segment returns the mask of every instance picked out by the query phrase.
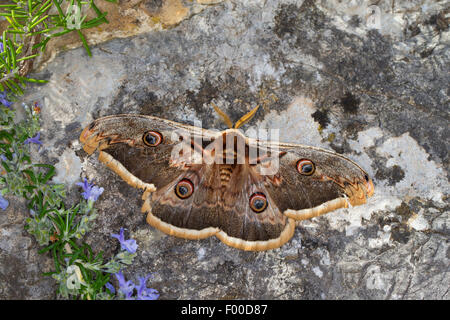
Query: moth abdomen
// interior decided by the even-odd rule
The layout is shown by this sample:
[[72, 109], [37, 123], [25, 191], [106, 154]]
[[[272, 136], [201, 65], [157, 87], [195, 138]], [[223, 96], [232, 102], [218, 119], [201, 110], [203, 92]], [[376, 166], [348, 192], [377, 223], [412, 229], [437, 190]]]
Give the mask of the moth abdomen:
[[221, 182], [221, 186], [223, 187], [227, 186], [231, 178], [232, 172], [233, 174], [233, 169], [231, 165], [222, 165], [219, 171], [220, 178]]

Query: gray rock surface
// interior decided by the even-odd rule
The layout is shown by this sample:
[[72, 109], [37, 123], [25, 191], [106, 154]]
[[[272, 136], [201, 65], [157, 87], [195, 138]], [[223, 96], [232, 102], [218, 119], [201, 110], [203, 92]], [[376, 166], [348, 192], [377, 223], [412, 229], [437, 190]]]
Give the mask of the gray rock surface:
[[[171, 29], [155, 31], [124, 39], [115, 39], [92, 48], [93, 58], [88, 58], [82, 48], [61, 53], [35, 76], [49, 80], [48, 84], [31, 87], [24, 101], [42, 101], [42, 135], [44, 146], [36, 158], [56, 165], [59, 173], [54, 182], [64, 182], [71, 186], [69, 202], [79, 197], [75, 182], [85, 177], [106, 189], [97, 203], [99, 214], [96, 228], [86, 238], [93, 248], [110, 256], [118, 250], [118, 243], [110, 235], [124, 226], [139, 245], [136, 262], [124, 272], [128, 278], [155, 272], [152, 286], [160, 291], [162, 299], [449, 299], [449, 180], [449, 54], [448, 1], [379, 1], [376, 7], [368, 7], [365, 1], [301, 1], [252, 0], [243, 2], [225, 1], [205, 6]], [[141, 212], [141, 192], [130, 187], [93, 156], [87, 156], [77, 141], [81, 130], [97, 117], [121, 113], [147, 114], [190, 124], [199, 119], [206, 128], [226, 129], [210, 105], [213, 100], [235, 121], [257, 104], [264, 105], [246, 129], [259, 127], [280, 129], [280, 140], [328, 148], [352, 158], [369, 172], [374, 179], [375, 194], [366, 205], [337, 211], [299, 224], [292, 240], [279, 249], [258, 253], [241, 251], [228, 247], [215, 238], [192, 241], [167, 236], [147, 225]], [[50, 257], [37, 255], [38, 245], [23, 229], [25, 205], [11, 199], [13, 206], [0, 214], [0, 298], [44, 299], [55, 297], [55, 283], [39, 274], [52, 269]]]
[[43, 277], [41, 273], [53, 271], [53, 260], [48, 256], [38, 254], [38, 247], [36, 241], [24, 229], [25, 221], [29, 214], [26, 206], [22, 203], [20, 198], [14, 197], [8, 197], [11, 205], [6, 210], [0, 212], [0, 299], [52, 299], [56, 297], [56, 285], [54, 280], [49, 277]]

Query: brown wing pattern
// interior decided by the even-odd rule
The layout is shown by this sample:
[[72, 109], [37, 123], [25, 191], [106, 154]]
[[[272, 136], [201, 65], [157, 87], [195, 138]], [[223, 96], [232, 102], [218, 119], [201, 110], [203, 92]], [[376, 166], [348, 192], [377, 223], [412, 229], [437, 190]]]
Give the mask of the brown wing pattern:
[[[307, 146], [258, 141], [246, 138], [235, 129], [217, 133], [149, 116], [133, 115], [119, 115], [98, 119], [84, 129], [80, 137], [86, 152], [93, 153], [97, 148], [100, 152], [99, 159], [107, 165], [131, 185], [145, 190], [142, 211], [148, 213], [147, 218], [148, 223], [168, 234], [189, 239], [200, 239], [214, 235], [230, 246], [245, 250], [265, 250], [280, 247], [294, 235], [295, 221], [310, 218], [343, 207], [365, 203], [367, 197], [373, 193], [372, 182], [360, 167], [348, 159], [332, 152]], [[179, 145], [181, 135], [184, 145], [197, 156], [204, 155], [210, 143], [221, 143], [227, 135], [238, 141], [245, 141], [247, 153], [249, 147], [268, 150], [271, 156], [254, 164], [249, 162], [228, 164], [206, 163], [193, 163], [192, 155], [173, 157], [174, 148]], [[298, 171], [298, 163], [301, 159], [312, 161], [315, 171], [305, 176]], [[279, 161], [279, 171], [270, 175], [261, 175], [261, 168], [274, 161]], [[224, 157], [229, 157], [234, 151], [224, 148]], [[147, 132], [152, 132], [156, 138], [144, 139]], [[209, 142], [198, 142], [198, 137]]]
[[[160, 221], [176, 227], [182, 229], [181, 233], [172, 233], [172, 234], [186, 237], [186, 233], [190, 233], [189, 238], [203, 238], [211, 235], [211, 227], [215, 230], [215, 234], [226, 243], [242, 249], [254, 250], [265, 245], [269, 245], [273, 242], [279, 246], [282, 240], [287, 241], [293, 234], [294, 224], [279, 210], [274, 201], [269, 200], [269, 206], [261, 213], [257, 214], [250, 209], [249, 202], [249, 195], [258, 192], [265, 192], [265, 187], [262, 181], [258, 182], [252, 179], [251, 168], [245, 165], [236, 165], [232, 167], [230, 179], [227, 184], [223, 185], [220, 174], [221, 168], [225, 165], [212, 164], [195, 166], [164, 187], [153, 193], [150, 206], [151, 206], [149, 222], [153, 225], [158, 226]], [[183, 200], [176, 196], [174, 190], [178, 182], [184, 179], [189, 179], [193, 184], [195, 190], [192, 197]]]
[[[367, 173], [354, 162], [343, 156], [327, 150], [307, 146], [282, 144], [278, 147], [282, 155], [279, 159], [279, 170], [277, 174], [277, 179], [267, 179], [267, 189], [285, 215], [297, 220], [301, 220], [321, 215], [339, 208], [363, 204], [372, 195], [374, 190], [372, 182]], [[298, 162], [303, 159], [312, 162], [314, 169], [313, 174], [307, 175], [299, 173], [297, 166]]]

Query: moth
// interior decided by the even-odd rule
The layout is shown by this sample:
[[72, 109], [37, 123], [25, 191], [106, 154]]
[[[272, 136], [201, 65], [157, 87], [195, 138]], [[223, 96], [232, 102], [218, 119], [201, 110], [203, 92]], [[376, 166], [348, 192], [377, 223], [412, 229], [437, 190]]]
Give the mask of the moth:
[[239, 128], [253, 117], [257, 107], [244, 116], [233, 126], [229, 118], [214, 105], [230, 129], [222, 131], [209, 130], [147, 115], [123, 114], [103, 117], [94, 121], [81, 132], [80, 140], [87, 154], [99, 151], [98, 158], [131, 186], [143, 190], [143, 201], [142, 212], [147, 213], [147, 223], [169, 235], [189, 239], [200, 239], [215, 236], [229, 246], [244, 250], [258, 251], [278, 248], [291, 239], [295, 231], [296, 221], [312, 218], [337, 209], [364, 204], [374, 192], [373, 182], [366, 172], [352, 160], [334, 152], [311, 146], [246, 137]]

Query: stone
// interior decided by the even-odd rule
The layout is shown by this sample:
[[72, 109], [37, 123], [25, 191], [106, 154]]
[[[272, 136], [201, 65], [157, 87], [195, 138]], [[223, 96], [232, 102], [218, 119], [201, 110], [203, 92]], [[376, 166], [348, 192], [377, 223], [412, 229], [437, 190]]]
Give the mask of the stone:
[[[151, 286], [159, 291], [164, 299], [449, 299], [449, 184], [448, 177], [450, 136], [448, 122], [449, 81], [448, 64], [449, 27], [445, 14], [445, 1], [417, 0], [378, 1], [376, 6], [365, 6], [366, 1], [303, 1], [251, 0], [243, 2], [213, 1], [167, 1], [155, 8], [145, 1], [132, 8], [142, 14], [158, 14], [172, 4], [182, 10], [169, 17], [176, 20], [168, 27], [157, 21], [158, 27], [97, 43], [92, 49], [93, 57], [89, 59], [82, 47], [59, 53], [32, 76], [49, 80], [47, 84], [30, 86], [23, 100], [42, 102], [42, 151], [35, 157], [63, 169], [72, 162], [75, 172], [106, 189], [96, 204], [99, 215], [96, 226], [85, 238], [96, 252], [103, 250], [108, 258], [119, 250], [118, 242], [109, 236], [124, 226], [139, 245], [135, 263], [124, 271], [127, 279], [154, 272]], [[252, 121], [242, 128], [278, 128], [282, 141], [306, 144], [334, 150], [356, 161], [374, 178], [375, 194], [366, 205], [340, 210], [299, 224], [292, 240], [280, 248], [265, 252], [246, 252], [228, 247], [215, 238], [192, 241], [167, 236], [147, 225], [141, 212], [141, 192], [130, 187], [93, 156], [87, 156], [77, 141], [82, 129], [97, 117], [122, 113], [146, 114], [189, 124], [200, 120], [205, 128], [226, 129], [211, 105], [213, 101], [235, 121], [258, 104], [262, 106]], [[5, 212], [0, 212], [2, 238], [0, 242], [2, 298], [46, 299], [55, 296], [55, 283], [39, 274], [42, 259], [48, 267], [50, 256], [37, 256], [38, 244], [23, 230], [23, 218], [6, 223]], [[25, 206], [19, 199], [10, 200], [13, 215], [23, 216]], [[79, 196], [76, 187], [68, 185], [70, 202]], [[10, 260], [23, 269], [18, 275], [6, 265]]]

